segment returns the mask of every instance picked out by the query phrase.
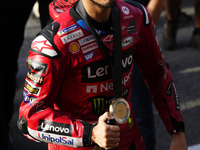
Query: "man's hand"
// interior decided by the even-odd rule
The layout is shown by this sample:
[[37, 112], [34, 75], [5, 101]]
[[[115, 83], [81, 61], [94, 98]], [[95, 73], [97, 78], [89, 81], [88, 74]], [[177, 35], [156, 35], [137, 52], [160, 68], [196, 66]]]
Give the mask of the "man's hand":
[[172, 135], [172, 141], [170, 146], [170, 150], [187, 150], [187, 145], [184, 132], [178, 131], [180, 132], [176, 132], [178, 133]]
[[120, 128], [118, 126], [114, 125], [109, 125], [105, 123], [106, 119], [113, 119], [113, 115], [112, 117], [108, 112], [106, 112], [101, 116], [99, 117], [98, 124], [93, 128], [92, 135], [91, 140], [92, 138], [92, 142], [95, 142], [97, 144], [101, 147], [106, 149], [110, 149], [115, 148], [119, 145], [120, 137]]

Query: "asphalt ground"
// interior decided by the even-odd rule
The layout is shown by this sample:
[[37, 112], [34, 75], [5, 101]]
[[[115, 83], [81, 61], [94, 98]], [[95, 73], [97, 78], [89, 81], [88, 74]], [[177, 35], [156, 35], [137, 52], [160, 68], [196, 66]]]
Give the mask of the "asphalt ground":
[[[170, 66], [170, 70], [172, 74], [178, 92], [181, 109], [183, 117], [185, 124], [185, 133], [188, 146], [196, 145], [200, 143], [200, 92], [200, 50], [195, 49], [189, 46], [189, 42], [191, 38], [194, 27], [194, 21], [189, 25], [179, 29], [177, 35], [177, 46], [175, 50], [171, 51], [167, 51], [163, 49], [163, 54], [165, 59]], [[43, 143], [37, 143], [33, 141], [29, 140], [22, 135], [19, 131], [16, 123], [18, 119], [18, 110], [23, 98], [22, 92], [23, 92], [24, 79], [25, 79], [27, 71], [27, 67], [25, 63], [26, 58], [28, 55], [28, 48], [30, 43], [33, 39], [36, 34], [40, 31], [40, 25], [39, 20], [31, 15], [27, 23], [24, 37], [25, 39], [20, 51], [18, 62], [19, 69], [18, 73], [16, 77], [17, 85], [15, 98], [14, 103], [14, 114], [10, 123], [10, 136], [14, 145], [15, 150], [47, 150], [47, 144]], [[155, 119], [156, 135], [156, 150], [165, 150], [169, 149], [171, 138], [158, 114], [154, 108]], [[182, 5], [182, 11], [193, 17], [194, 17], [193, 1], [192, 3], [191, 0], [183, 0]], [[163, 10], [161, 17], [157, 25], [157, 31], [158, 41], [160, 41], [164, 30], [163, 25], [165, 21], [165, 11]], [[196, 150], [200, 148], [196, 146], [197, 148]]]

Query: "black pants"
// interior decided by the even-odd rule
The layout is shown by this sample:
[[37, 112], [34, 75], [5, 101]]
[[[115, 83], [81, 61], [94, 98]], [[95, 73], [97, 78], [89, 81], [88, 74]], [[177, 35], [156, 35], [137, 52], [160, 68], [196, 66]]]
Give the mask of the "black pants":
[[[8, 134], [9, 130], [9, 126], [8, 126], [13, 114], [13, 104], [15, 93], [15, 77], [18, 70], [18, 65], [17, 63], [18, 55], [24, 39], [24, 32], [26, 23], [32, 10], [32, 8], [36, 0], [1, 0], [0, 5], [0, 57], [1, 55], [0, 64], [0, 106], [1, 104], [0, 111], [0, 115], [4, 115], [1, 118], [1, 124], [2, 128], [1, 128], [4, 132], [4, 134]], [[38, 0], [40, 9], [39, 8], [40, 13], [40, 17], [42, 28], [45, 27], [49, 18], [48, 5], [52, 0]], [[1, 135], [1, 139], [5, 139], [6, 135]]]

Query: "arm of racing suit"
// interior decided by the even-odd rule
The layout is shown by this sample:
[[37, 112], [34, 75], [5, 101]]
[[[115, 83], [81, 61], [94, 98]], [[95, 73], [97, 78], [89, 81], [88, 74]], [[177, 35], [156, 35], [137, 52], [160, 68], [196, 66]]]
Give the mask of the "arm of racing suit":
[[24, 98], [19, 109], [19, 117], [18, 126], [22, 133], [27, 137], [33, 140], [67, 146], [72, 147], [86, 147], [91, 146], [91, 132], [93, 128], [93, 124], [84, 121], [76, 120], [56, 109], [55, 104], [59, 94], [58, 94], [62, 86], [62, 82], [64, 77], [70, 69], [70, 59], [66, 56], [60, 55], [58, 50], [53, 41], [53, 38], [59, 28], [59, 24], [55, 22], [55, 23], [49, 25], [39, 33], [33, 41], [30, 48], [29, 55], [27, 59], [27, 65], [30, 67], [25, 80], [24, 90], [23, 94]]
[[148, 88], [152, 96], [153, 101], [156, 107], [158, 112], [164, 123], [169, 133], [171, 134], [175, 133], [179, 131], [183, 131], [184, 133], [184, 125], [182, 116], [180, 110], [177, 93], [173, 79], [171, 74], [162, 55], [162, 53], [159, 47], [156, 36], [155, 27], [153, 23], [149, 14], [145, 8], [143, 8], [144, 23], [139, 31], [140, 33], [140, 41], [138, 45], [136, 45], [136, 48], [134, 54], [134, 58], [136, 62], [140, 69], [140, 71], [143, 77], [146, 81]]

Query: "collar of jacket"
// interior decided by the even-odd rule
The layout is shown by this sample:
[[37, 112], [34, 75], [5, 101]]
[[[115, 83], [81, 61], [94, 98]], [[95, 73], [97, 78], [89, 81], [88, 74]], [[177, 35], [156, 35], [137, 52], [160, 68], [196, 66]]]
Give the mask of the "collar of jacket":
[[[88, 32], [91, 33], [91, 32], [88, 25], [86, 22], [87, 22], [90, 22], [90, 19], [83, 5], [82, 0], [79, 0], [79, 2], [78, 0], [70, 10], [69, 12], [72, 17], [77, 23], [78, 24], [84, 29]], [[97, 34], [101, 36], [105, 36], [106, 34], [106, 32], [102, 30], [94, 28]], [[87, 21], [85, 22], [84, 20], [85, 20]]]

